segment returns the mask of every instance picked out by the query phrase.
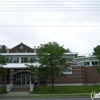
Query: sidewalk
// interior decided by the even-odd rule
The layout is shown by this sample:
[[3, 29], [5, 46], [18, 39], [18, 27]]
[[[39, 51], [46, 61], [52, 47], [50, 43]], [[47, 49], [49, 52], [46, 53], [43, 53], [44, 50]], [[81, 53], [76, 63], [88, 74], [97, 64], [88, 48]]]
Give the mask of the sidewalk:
[[7, 96], [25, 96], [23, 95], [28, 96], [29, 96], [30, 93], [28, 92], [10, 92], [5, 95]]
[[9, 92], [11, 93], [4, 94], [0, 94], [0, 98], [21, 98], [19, 97], [24, 98], [51, 98], [64, 97], [62, 98], [69, 97], [90, 97], [90, 93], [76, 93], [62, 94], [33, 94], [32, 92], [32, 94], [28, 92]]

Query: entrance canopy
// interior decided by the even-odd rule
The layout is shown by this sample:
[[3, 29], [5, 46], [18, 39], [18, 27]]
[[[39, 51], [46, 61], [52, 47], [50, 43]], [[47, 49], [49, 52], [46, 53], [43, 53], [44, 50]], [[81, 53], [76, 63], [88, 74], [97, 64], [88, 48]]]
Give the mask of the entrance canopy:
[[27, 63], [9, 63], [5, 65], [2, 66], [5, 68], [29, 68], [24, 64], [30, 65], [37, 66], [37, 67], [41, 64], [37, 63], [31, 63], [33, 64]]

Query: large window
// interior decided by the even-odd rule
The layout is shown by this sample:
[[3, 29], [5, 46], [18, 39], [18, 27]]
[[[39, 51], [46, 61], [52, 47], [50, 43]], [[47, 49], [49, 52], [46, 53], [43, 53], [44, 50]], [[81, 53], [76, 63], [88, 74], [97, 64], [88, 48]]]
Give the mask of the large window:
[[84, 66], [84, 62], [77, 62], [77, 65], [80, 66]]
[[21, 63], [27, 63], [28, 61], [28, 57], [22, 57], [21, 59]]
[[64, 70], [63, 68], [63, 74], [66, 74], [64, 75], [68, 74], [72, 74], [72, 68], [70, 66], [69, 69], [68, 67], [66, 71], [66, 69]]
[[90, 65], [90, 62], [84, 62], [84, 65]]
[[99, 62], [97, 61], [92, 61], [92, 65], [94, 66], [95, 65], [99, 65]]
[[17, 74], [16, 77], [16, 84], [21, 84], [21, 74]]
[[47, 79], [45, 75], [39, 75], [39, 83], [45, 85], [46, 85], [46, 81]]
[[19, 63], [19, 58], [18, 57], [14, 58], [10, 57], [9, 58], [5, 58], [7, 59], [7, 63]]

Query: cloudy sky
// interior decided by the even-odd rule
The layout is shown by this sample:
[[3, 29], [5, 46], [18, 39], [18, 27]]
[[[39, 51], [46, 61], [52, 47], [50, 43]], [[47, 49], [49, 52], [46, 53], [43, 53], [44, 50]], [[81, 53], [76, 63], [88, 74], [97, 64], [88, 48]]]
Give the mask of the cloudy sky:
[[3, 44], [10, 48], [22, 42], [31, 47], [38, 46], [45, 43], [55, 41], [59, 43], [60, 45], [64, 45], [65, 48], [69, 48], [72, 52], [77, 52], [81, 55], [87, 55], [92, 54], [93, 50], [93, 48], [100, 44], [100, 0], [0, 0], [0, 42], [1, 46]]

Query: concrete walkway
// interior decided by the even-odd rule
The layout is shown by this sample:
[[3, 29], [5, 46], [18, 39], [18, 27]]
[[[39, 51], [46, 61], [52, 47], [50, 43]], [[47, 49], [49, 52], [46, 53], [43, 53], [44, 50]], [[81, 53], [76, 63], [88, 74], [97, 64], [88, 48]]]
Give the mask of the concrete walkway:
[[10, 92], [5, 95], [7, 96], [25, 96], [23, 95], [27, 96], [31, 93], [28, 92]]

